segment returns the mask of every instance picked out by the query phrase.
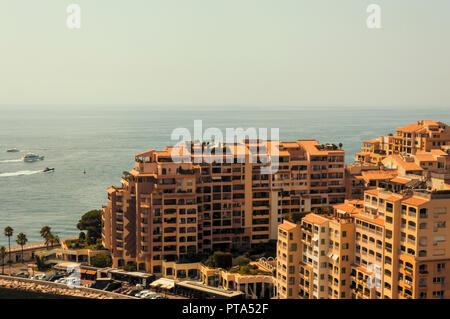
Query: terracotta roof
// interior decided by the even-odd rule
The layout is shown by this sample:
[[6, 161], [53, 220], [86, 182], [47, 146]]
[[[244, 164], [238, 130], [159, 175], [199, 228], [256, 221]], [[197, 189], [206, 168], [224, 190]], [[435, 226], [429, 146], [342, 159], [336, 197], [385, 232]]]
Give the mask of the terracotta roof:
[[364, 201], [362, 200], [355, 199], [353, 200], [345, 200], [345, 203], [355, 206], [353, 205], [363, 205]]
[[355, 214], [354, 217], [355, 218], [361, 219], [370, 223], [376, 224], [380, 226], [384, 226], [384, 219], [379, 218], [379, 217], [374, 219], [367, 216], [365, 216], [361, 214]]
[[373, 139], [369, 140], [363, 141], [363, 143], [367, 143], [374, 144], [379, 143], [381, 142], [377, 139]]
[[398, 177], [395, 178], [390, 181], [392, 182], [402, 184], [406, 184], [410, 182], [412, 180], [410, 179]]
[[280, 224], [279, 227], [284, 230], [289, 231], [295, 229], [297, 225], [288, 221], [284, 221], [283, 224]]
[[341, 204], [333, 205], [333, 207], [334, 209], [343, 211], [350, 214], [355, 214], [361, 212], [362, 209], [351, 205], [349, 204], [347, 204], [343, 203], [345, 204]]
[[370, 189], [365, 191], [365, 193], [372, 195], [378, 196], [378, 192], [379, 192], [377, 188], [373, 188], [375, 189]]
[[441, 156], [446, 156], [450, 154], [448, 154], [444, 151], [440, 149], [433, 149], [429, 151], [431, 152], [430, 153], [434, 154], [432, 155]]
[[423, 120], [423, 124], [426, 125], [437, 126], [441, 123], [440, 122], [432, 120]]
[[344, 150], [337, 149], [335, 150], [329, 150], [323, 149], [325, 150], [320, 150], [316, 147], [321, 145], [320, 144], [319, 142], [315, 140], [298, 140], [297, 143], [303, 147], [310, 155], [326, 155], [330, 153], [340, 153], [344, 154]]
[[413, 123], [414, 124], [410, 124], [404, 127], [401, 127], [396, 130], [400, 131], [410, 133], [416, 132], [425, 128], [421, 125]]
[[281, 146], [285, 148], [299, 148], [299, 144], [295, 142], [281, 142], [280, 145]]
[[396, 170], [391, 171], [379, 170], [372, 170], [368, 171], [363, 171], [362, 174], [363, 178], [367, 181], [372, 180], [385, 180], [394, 178], [398, 174]]
[[303, 222], [304, 221], [314, 224], [321, 224], [326, 222], [329, 221], [328, 219], [319, 215], [312, 213], [311, 213], [307, 215], [303, 218]]
[[400, 197], [396, 196], [391, 196], [385, 199], [387, 201], [393, 202], [397, 201], [402, 200], [403, 196]]
[[430, 201], [427, 199], [421, 198], [416, 196], [412, 196], [412, 197], [406, 199], [401, 202], [404, 204], [415, 206], [419, 206], [424, 204]]
[[416, 154], [415, 157], [419, 162], [435, 162], [438, 160], [431, 154]]
[[393, 159], [394, 159], [398, 166], [400, 166], [407, 171], [412, 171], [410, 170], [419, 171], [423, 171], [423, 168], [417, 165], [416, 163], [412, 162], [407, 162], [402, 159], [399, 155], [391, 155]]

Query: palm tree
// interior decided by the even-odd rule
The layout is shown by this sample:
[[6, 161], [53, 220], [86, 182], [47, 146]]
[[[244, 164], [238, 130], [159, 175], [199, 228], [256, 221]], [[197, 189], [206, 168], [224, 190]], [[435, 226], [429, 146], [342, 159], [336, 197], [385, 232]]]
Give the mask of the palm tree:
[[47, 250], [49, 249], [49, 245], [52, 245], [53, 240], [54, 236], [51, 232], [47, 234], [46, 235], [45, 240], [45, 244], [47, 248]]
[[24, 262], [23, 253], [23, 247], [28, 241], [27, 236], [23, 233], [19, 233], [16, 240], [17, 244], [21, 246], [21, 255], [22, 263]]
[[42, 237], [45, 241], [46, 247], [48, 250], [48, 244], [51, 242], [48, 240], [51, 234], [51, 227], [47, 226], [43, 226], [40, 231], [41, 238]]
[[53, 235], [52, 233], [50, 240], [51, 245], [54, 246], [55, 244], [59, 244], [60, 242], [59, 236], [57, 235]]
[[10, 239], [12, 236], [14, 231], [12, 227], [8, 226], [4, 229], [4, 234], [7, 238], [8, 236], [8, 248], [9, 246], [8, 252], [8, 256], [9, 272], [11, 275], [11, 262], [12, 264], [11, 258], [11, 254]]
[[6, 256], [6, 248], [3, 246], [1, 246], [0, 249], [0, 256], [2, 264], [2, 275], [4, 275], [4, 260]]

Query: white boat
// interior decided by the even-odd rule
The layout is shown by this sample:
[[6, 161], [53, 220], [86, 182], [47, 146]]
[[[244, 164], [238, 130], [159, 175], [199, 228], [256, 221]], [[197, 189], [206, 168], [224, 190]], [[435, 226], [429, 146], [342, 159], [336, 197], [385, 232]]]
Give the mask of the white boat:
[[18, 152], [20, 151], [16, 148], [10, 148], [12, 149], [7, 149], [6, 153], [7, 152]]
[[28, 153], [22, 158], [24, 162], [34, 162], [39, 160], [43, 160], [44, 158], [44, 156], [40, 156], [36, 154], [32, 153]]

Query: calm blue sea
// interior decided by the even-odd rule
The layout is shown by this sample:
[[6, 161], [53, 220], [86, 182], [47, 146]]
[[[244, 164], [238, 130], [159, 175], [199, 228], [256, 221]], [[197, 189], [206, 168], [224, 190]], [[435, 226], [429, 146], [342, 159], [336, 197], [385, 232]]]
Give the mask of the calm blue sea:
[[[194, 120], [203, 120], [203, 128], [214, 127], [222, 129], [225, 135], [225, 128], [279, 128], [281, 140], [317, 139], [322, 143], [343, 143], [347, 156], [347, 162], [352, 162], [354, 153], [360, 150], [361, 141], [392, 132], [398, 127], [422, 119], [432, 119], [450, 123], [450, 109], [424, 107], [415, 109], [402, 108], [397, 110], [353, 108], [293, 108], [279, 107], [271, 109], [254, 107], [192, 108], [187, 107], [101, 106], [60, 106], [0, 106], [0, 244], [8, 243], [2, 231], [8, 225], [14, 228], [15, 233], [24, 232], [31, 241], [39, 241], [39, 229], [44, 225], [48, 225], [61, 237], [77, 235], [76, 223], [85, 211], [99, 208], [106, 203], [106, 188], [112, 185], [119, 185], [122, 172], [133, 167], [133, 154], [152, 148], [158, 149], [173, 143], [170, 138], [173, 128], [186, 127], [192, 132]], [[46, 156], [43, 162], [25, 163], [19, 160], [27, 151]], [[38, 171], [46, 167], [54, 167], [57, 171], [45, 174]], [[21, 153], [7, 153], [6, 148], [19, 148]]]

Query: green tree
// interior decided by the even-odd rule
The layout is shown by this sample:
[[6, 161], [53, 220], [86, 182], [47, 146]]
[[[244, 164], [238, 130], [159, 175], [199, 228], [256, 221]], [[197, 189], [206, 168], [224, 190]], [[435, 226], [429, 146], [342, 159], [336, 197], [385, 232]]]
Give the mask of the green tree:
[[8, 226], [4, 229], [4, 234], [7, 238], [8, 236], [8, 248], [9, 246], [8, 252], [8, 256], [9, 272], [11, 275], [11, 262], [12, 264], [11, 257], [11, 251], [10, 240], [13, 235], [14, 230], [13, 229], [12, 227]]
[[221, 251], [215, 251], [213, 255], [208, 258], [205, 263], [208, 267], [214, 268], [218, 268], [229, 269], [232, 265], [232, 257], [231, 253], [225, 253]]
[[59, 245], [60, 243], [60, 239], [58, 235], [51, 234], [50, 239], [50, 243], [52, 246], [53, 247], [55, 245]]
[[3, 246], [1, 246], [0, 249], [0, 256], [2, 264], [2, 275], [4, 275], [4, 263], [6, 255], [6, 248]]
[[28, 242], [27, 236], [23, 233], [19, 233], [17, 236], [16, 240], [17, 244], [21, 246], [21, 257], [22, 263], [24, 262], [24, 258], [23, 249], [24, 245]]
[[233, 259], [233, 263], [232, 261], [233, 266], [240, 266], [247, 265], [250, 261], [250, 259], [245, 256], [241, 255]]
[[46, 247], [48, 250], [48, 246], [50, 243], [50, 239], [52, 234], [51, 233], [51, 227], [47, 226], [43, 226], [40, 231], [41, 239], [42, 237], [45, 241]]
[[100, 268], [110, 267], [112, 264], [112, 260], [110, 256], [105, 254], [98, 254], [96, 255], [91, 257], [90, 262], [92, 266]]
[[101, 238], [102, 226], [101, 210], [91, 210], [83, 215], [76, 226], [80, 230], [87, 230], [87, 242], [89, 245], [97, 243], [97, 239]]

